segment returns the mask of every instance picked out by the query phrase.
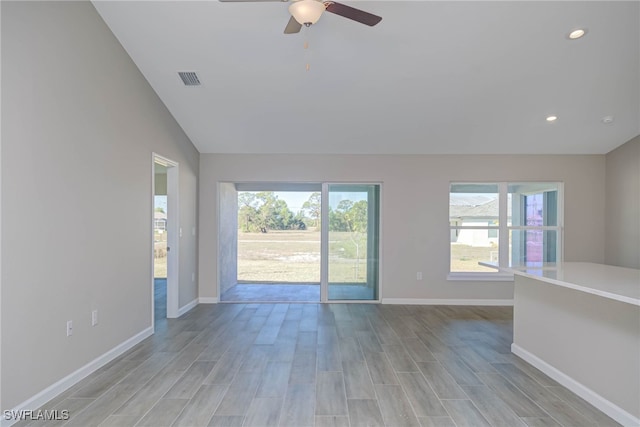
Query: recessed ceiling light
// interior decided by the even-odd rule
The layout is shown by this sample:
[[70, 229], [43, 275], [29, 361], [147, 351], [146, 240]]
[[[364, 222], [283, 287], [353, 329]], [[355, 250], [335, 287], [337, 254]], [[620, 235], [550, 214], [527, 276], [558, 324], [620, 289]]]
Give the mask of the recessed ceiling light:
[[551, 115], [549, 116], [547, 116], [546, 119], [547, 122], [555, 122], [558, 118], [557, 116]]
[[601, 119], [602, 123], [606, 124], [610, 124], [614, 122], [614, 117], [612, 116], [606, 116]]
[[587, 34], [587, 29], [581, 28], [580, 28], [572, 30], [568, 35], [568, 38], [571, 40], [575, 40], [580, 38]]

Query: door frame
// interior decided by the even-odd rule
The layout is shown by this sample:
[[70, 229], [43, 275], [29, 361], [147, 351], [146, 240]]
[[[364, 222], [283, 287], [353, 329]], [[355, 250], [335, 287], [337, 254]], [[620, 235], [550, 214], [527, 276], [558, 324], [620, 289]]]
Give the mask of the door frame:
[[[289, 182], [275, 181], [217, 181], [216, 195], [217, 199], [217, 227], [220, 231], [221, 207], [220, 183], [228, 183], [244, 187], [242, 191], [285, 191], [278, 188], [282, 187], [320, 185], [321, 203], [321, 215], [320, 220], [321, 224], [320, 289], [320, 303], [347, 303], [380, 304], [383, 299], [383, 239], [382, 235], [383, 225], [383, 212], [384, 183], [380, 181], [293, 181]], [[377, 298], [370, 300], [328, 300], [328, 276], [329, 236], [328, 226], [329, 220], [328, 208], [329, 204], [329, 185], [373, 185], [378, 186], [378, 225], [377, 248], [378, 255], [377, 270]], [[218, 261], [217, 276], [217, 296], [219, 303], [221, 298], [220, 237], [221, 233], [217, 232], [217, 257]], [[253, 190], [253, 187], [260, 188], [260, 190]]]
[[154, 269], [155, 257], [153, 256], [154, 252], [154, 223], [153, 218], [155, 207], [154, 199], [155, 193], [155, 165], [158, 164], [167, 167], [167, 244], [168, 248], [167, 255], [167, 307], [166, 318], [179, 318], [179, 236], [180, 232], [179, 227], [179, 186], [178, 182], [179, 172], [179, 163], [154, 152], [151, 160], [152, 186], [151, 197], [152, 201], [151, 226], [151, 251], [152, 255], [151, 270], [151, 309], [152, 326], [155, 330]]

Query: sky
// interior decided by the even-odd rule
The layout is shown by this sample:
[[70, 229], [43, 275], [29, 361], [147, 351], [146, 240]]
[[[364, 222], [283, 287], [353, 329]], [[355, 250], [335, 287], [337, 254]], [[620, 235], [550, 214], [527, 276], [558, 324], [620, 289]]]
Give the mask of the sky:
[[277, 192], [273, 193], [281, 200], [284, 200], [287, 204], [288, 208], [295, 214], [301, 210], [304, 203], [308, 200], [312, 193], [313, 192], [294, 192], [289, 191], [285, 192]]
[[167, 211], [167, 197], [166, 195], [162, 195], [160, 196], [154, 196], [154, 209], [160, 207], [161, 207], [166, 214]]

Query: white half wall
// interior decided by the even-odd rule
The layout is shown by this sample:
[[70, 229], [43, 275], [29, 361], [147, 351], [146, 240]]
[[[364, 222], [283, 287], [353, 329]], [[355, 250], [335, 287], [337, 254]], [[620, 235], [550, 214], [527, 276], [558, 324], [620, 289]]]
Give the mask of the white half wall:
[[[513, 282], [447, 282], [450, 237], [448, 211], [450, 181], [561, 181], [565, 183], [565, 260], [570, 261], [587, 261], [603, 263], [604, 259], [605, 175], [605, 156], [529, 156], [399, 155], [236, 155], [202, 154], [200, 166], [200, 213], [201, 223], [199, 297], [217, 297], [218, 264], [217, 235], [223, 231], [218, 229], [218, 182], [381, 182], [381, 246], [381, 292], [383, 299], [461, 300], [511, 300], [513, 296]], [[423, 272], [423, 281], [416, 281], [417, 271]]]
[[633, 304], [617, 301], [597, 295], [531, 278], [517, 275], [515, 281], [513, 351], [518, 355], [570, 389], [625, 426], [637, 425], [640, 414], [640, 307]]
[[[1, 2], [2, 60], [2, 106], [1, 225], [2, 287], [1, 374], [2, 411], [20, 406], [44, 390], [106, 354], [151, 327], [152, 151], [180, 163], [180, 214], [183, 236], [180, 240], [180, 303], [184, 307], [197, 298], [197, 283], [190, 278], [197, 266], [197, 240], [191, 231], [196, 225], [199, 154], [108, 28], [89, 1]], [[99, 325], [91, 327], [91, 310], [99, 310]], [[66, 337], [66, 321], [73, 320], [73, 336]]]
[[605, 259], [607, 264], [631, 268], [640, 269], [640, 135], [625, 144], [610, 152], [606, 156], [606, 206], [605, 239], [606, 246]]

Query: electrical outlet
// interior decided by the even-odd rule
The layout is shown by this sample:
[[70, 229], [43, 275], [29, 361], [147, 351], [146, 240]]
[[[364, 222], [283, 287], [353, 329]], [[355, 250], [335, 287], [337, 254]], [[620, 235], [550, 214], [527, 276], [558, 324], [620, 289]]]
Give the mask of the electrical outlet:
[[98, 310], [93, 310], [91, 314], [91, 324], [92, 326], [96, 326], [98, 323]]
[[66, 331], [67, 336], [72, 336], [73, 332], [73, 325], [71, 320], [69, 320], [68, 322], [67, 320]]
[[423, 280], [423, 273], [421, 272], [417, 272], [416, 277], [416, 279], [420, 281], [421, 280]]

